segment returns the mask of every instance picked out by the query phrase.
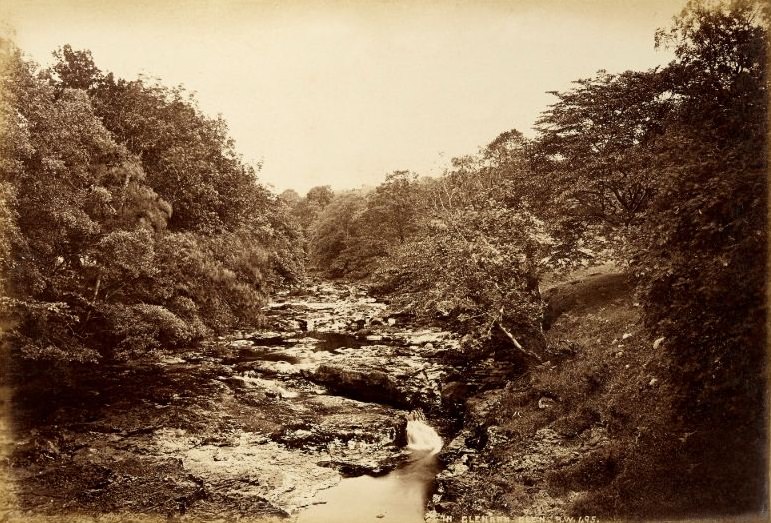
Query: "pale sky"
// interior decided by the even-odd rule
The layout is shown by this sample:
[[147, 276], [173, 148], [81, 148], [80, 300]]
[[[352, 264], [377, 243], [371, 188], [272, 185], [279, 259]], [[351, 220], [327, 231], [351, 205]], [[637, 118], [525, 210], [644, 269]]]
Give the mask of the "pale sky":
[[17, 45], [39, 64], [51, 64], [51, 51], [64, 44], [90, 49], [99, 68], [131, 80], [142, 74], [158, 77], [167, 85], [181, 84], [197, 93], [202, 109], [209, 115], [223, 114], [239, 149], [247, 161], [264, 163], [259, 178], [279, 191], [292, 187], [302, 194], [315, 185], [329, 184], [338, 189], [378, 184], [392, 170], [409, 169], [424, 175], [439, 175], [452, 157], [472, 153], [504, 131], [515, 127], [529, 136], [537, 116], [554, 98], [545, 91], [566, 89], [572, 80], [593, 75], [600, 68], [616, 73], [628, 69], [646, 69], [670, 61], [670, 53], [653, 49], [655, 28], [668, 25], [685, 0], [554, 0], [497, 2], [343, 1], [315, 2], [205, 1], [6, 0], [0, 7], [0, 17], [13, 28]]

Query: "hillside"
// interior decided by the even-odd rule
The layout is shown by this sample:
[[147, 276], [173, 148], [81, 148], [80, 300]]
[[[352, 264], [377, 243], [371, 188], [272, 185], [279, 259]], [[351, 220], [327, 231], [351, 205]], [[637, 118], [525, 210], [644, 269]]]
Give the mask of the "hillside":
[[[513, 516], [612, 516], [624, 518], [658, 518], [676, 515], [706, 517], [699, 507], [731, 507], [757, 500], [764, 489], [762, 462], [730, 465], [729, 460], [715, 465], [695, 462], [700, 453], [691, 444], [700, 436], [664, 421], [672, 419], [673, 390], [668, 381], [662, 351], [667, 339], [646, 337], [641, 325], [641, 311], [628, 276], [606, 266], [554, 285], [543, 293], [548, 304], [547, 320], [551, 323], [546, 335], [551, 345], [565, 348], [563, 360], [545, 362], [499, 388], [484, 391], [466, 401], [464, 428], [442, 453], [448, 466], [439, 475], [435, 511], [459, 516], [466, 513]], [[748, 453], [763, 454], [762, 443]]]

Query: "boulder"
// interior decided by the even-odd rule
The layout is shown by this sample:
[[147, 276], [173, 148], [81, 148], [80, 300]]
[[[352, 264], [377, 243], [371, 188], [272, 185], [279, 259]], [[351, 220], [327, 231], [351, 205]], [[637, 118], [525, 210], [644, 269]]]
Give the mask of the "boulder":
[[461, 407], [472, 391], [472, 388], [467, 383], [460, 381], [452, 381], [444, 385], [441, 390], [442, 405], [450, 409]]
[[308, 377], [317, 383], [324, 385], [332, 392], [363, 401], [368, 401], [387, 404], [400, 408], [411, 408], [411, 403], [397, 380], [385, 372], [368, 368], [360, 369], [340, 365], [322, 364], [314, 372], [310, 372]]

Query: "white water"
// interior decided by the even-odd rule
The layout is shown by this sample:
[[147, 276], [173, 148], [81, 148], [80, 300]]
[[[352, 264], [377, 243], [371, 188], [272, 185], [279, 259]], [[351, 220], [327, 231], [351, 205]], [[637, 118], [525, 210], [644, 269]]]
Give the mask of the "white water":
[[425, 452], [431, 455], [438, 453], [441, 449], [443, 445], [443, 441], [436, 431], [426, 423], [425, 417], [421, 411], [414, 411], [409, 414], [406, 431], [408, 440], [407, 448], [414, 452]]
[[434, 429], [427, 424], [422, 412], [409, 413], [407, 427], [407, 448], [410, 452], [410, 458], [408, 462], [385, 476], [381, 477], [364, 476], [344, 479], [336, 486], [320, 493], [317, 497], [317, 504], [300, 513], [296, 521], [300, 523], [355, 523], [378, 522], [401, 523], [423, 523], [425, 506], [432, 484], [438, 470], [437, 454], [443, 446], [443, 441]]

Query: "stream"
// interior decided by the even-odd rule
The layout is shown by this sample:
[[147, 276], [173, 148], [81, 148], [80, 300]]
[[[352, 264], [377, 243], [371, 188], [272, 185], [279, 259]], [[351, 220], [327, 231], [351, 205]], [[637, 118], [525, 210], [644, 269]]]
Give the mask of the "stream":
[[383, 477], [363, 476], [343, 479], [338, 485], [320, 493], [316, 504], [301, 512], [297, 523], [322, 523], [379, 521], [398, 523], [416, 523], [423, 522], [426, 503], [435, 477], [439, 469], [437, 454], [442, 448], [443, 440], [427, 422], [419, 411], [408, 415], [407, 432], [409, 456], [408, 461]]
[[266, 321], [262, 329], [239, 331], [207, 342], [201, 347], [165, 356], [158, 361], [134, 361], [108, 368], [77, 370], [68, 378], [74, 386], [48, 391], [44, 374], [26, 376], [17, 383], [12, 404], [16, 445], [9, 462], [14, 480], [14, 496], [25, 514], [69, 514], [82, 513], [151, 514], [197, 519], [273, 516], [299, 522], [422, 521], [439, 467], [437, 455], [449, 435], [442, 407], [441, 383], [449, 371], [443, 356], [458, 346], [457, 338], [439, 329], [417, 329], [358, 287], [322, 282], [296, 293], [283, 293], [265, 308]]

